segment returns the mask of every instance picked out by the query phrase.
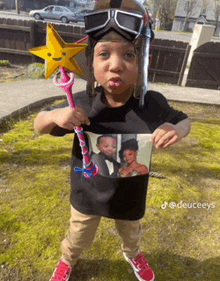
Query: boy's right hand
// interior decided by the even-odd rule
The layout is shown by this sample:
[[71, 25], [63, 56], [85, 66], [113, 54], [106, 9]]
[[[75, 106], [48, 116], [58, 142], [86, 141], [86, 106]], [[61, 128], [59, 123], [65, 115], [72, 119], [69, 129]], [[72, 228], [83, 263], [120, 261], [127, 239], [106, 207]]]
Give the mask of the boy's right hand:
[[34, 122], [34, 126], [35, 130], [42, 134], [46, 134], [51, 132], [53, 128], [57, 125], [61, 127], [70, 131], [74, 131], [74, 127], [79, 126], [82, 124], [90, 125], [90, 122], [87, 116], [83, 113], [82, 109], [81, 109], [77, 107], [76, 108], [64, 107], [66, 108], [51, 110], [53, 111], [43, 111], [38, 114]]
[[58, 110], [54, 110], [53, 115], [53, 122], [59, 126], [63, 128], [71, 131], [74, 130], [74, 127], [79, 126], [82, 124], [90, 125], [90, 122], [87, 116], [83, 113], [82, 109], [78, 108], [79, 107], [73, 108], [67, 107]]

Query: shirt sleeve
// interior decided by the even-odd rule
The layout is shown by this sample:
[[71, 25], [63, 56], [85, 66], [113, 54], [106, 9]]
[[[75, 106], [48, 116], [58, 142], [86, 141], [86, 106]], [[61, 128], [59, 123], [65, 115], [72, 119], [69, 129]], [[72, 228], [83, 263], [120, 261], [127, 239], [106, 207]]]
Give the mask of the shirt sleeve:
[[[74, 94], [74, 99], [76, 106], [79, 106], [83, 111], [86, 115], [89, 110], [88, 106], [89, 100], [85, 91], [81, 91], [79, 92]], [[69, 130], [62, 128], [57, 125], [51, 130], [50, 135], [57, 136], [63, 136], [67, 134], [74, 133], [74, 130]], [[66, 107], [70, 106], [69, 105], [67, 100], [64, 101], [64, 102], [58, 105], [52, 106], [47, 106], [44, 110], [44, 111], [48, 111], [52, 110], [59, 109]], [[84, 128], [84, 127], [82, 124], [81, 126]]]
[[[72, 133], [75, 131], [70, 131], [66, 129], [64, 129], [60, 127], [57, 124], [52, 130], [50, 133], [50, 135], [57, 136], [63, 136], [70, 133]], [[41, 111], [50, 111], [63, 108], [68, 107], [68, 103], [69, 102], [65, 101], [64, 102], [57, 105], [51, 106], [52, 105], [48, 105]]]
[[171, 107], [168, 103], [167, 99], [160, 93], [159, 92], [149, 91], [146, 96], [147, 96], [147, 100], [146, 103], [148, 115], [154, 130], [161, 125], [166, 122], [167, 122], [171, 123], [175, 125], [181, 121], [189, 117], [184, 113]]

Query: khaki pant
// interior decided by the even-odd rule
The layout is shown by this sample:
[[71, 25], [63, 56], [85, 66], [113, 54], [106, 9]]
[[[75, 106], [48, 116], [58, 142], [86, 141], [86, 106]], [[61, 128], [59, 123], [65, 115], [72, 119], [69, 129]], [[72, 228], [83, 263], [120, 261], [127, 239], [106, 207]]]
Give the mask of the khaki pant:
[[[95, 236], [101, 217], [93, 215], [86, 215], [81, 213], [76, 210], [71, 206], [71, 211], [70, 226], [69, 230], [66, 235], [66, 236], [61, 245], [64, 261], [67, 265], [73, 266], [77, 261], [80, 255], [84, 249], [90, 246]], [[139, 252], [140, 241], [141, 231], [141, 227], [140, 220], [134, 221], [115, 220], [115, 225], [118, 232], [121, 238], [122, 242], [121, 246], [123, 251], [128, 257], [133, 258], [137, 256]]]

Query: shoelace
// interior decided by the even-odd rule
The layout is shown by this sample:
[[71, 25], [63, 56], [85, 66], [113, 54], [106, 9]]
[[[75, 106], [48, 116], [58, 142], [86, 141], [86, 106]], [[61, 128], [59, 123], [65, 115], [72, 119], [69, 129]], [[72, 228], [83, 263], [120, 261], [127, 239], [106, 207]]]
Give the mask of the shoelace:
[[136, 259], [133, 259], [134, 264], [135, 264], [142, 274], [145, 271], [151, 267], [148, 265], [148, 261], [145, 260], [145, 258], [144, 254], [140, 254]]
[[[63, 278], [65, 278], [67, 274], [70, 270], [70, 267], [61, 261], [60, 261], [59, 265], [57, 267], [54, 278], [56, 278], [53, 280], [60, 280], [60, 279], [65, 273], [65, 277]], [[65, 281], [65, 279], [63, 279], [61, 280]]]

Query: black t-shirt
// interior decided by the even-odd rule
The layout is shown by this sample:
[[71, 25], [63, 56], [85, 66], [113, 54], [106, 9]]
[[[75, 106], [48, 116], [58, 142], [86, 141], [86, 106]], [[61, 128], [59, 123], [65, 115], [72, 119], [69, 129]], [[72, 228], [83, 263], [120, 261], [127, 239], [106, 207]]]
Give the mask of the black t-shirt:
[[[81, 108], [90, 120], [90, 126], [83, 125], [84, 134], [90, 153], [98, 155], [97, 144], [91, 142], [97, 139], [98, 135], [107, 136], [109, 141], [114, 144], [114, 148], [116, 151], [112, 157], [114, 157], [114, 162], [129, 165], [126, 157], [119, 159], [119, 151], [127, 140], [131, 139], [142, 145], [142, 149], [138, 150], [139, 155], [140, 167], [150, 169], [149, 163], [145, 165], [144, 161], [145, 157], [142, 152], [146, 152], [146, 145], [151, 150], [150, 144], [145, 141], [148, 135], [153, 133], [160, 125], [166, 122], [175, 124], [187, 118], [187, 115], [170, 107], [165, 97], [158, 92], [148, 91], [145, 97], [145, 103], [143, 108], [139, 108], [139, 101], [132, 96], [125, 105], [115, 108], [109, 108], [102, 102], [103, 88], [99, 87], [96, 91], [96, 96], [89, 98], [84, 91], [74, 95], [74, 99], [77, 106]], [[98, 215], [115, 219], [130, 220], [136, 220], [143, 217], [145, 210], [148, 181], [148, 173], [133, 173], [132, 176], [125, 177], [121, 177], [119, 172], [116, 176], [109, 176], [99, 173], [96, 177], [89, 179], [74, 171], [74, 167], [83, 167], [81, 150], [77, 136], [75, 137], [72, 151], [71, 172], [71, 195], [70, 200], [73, 207], [84, 214]], [[52, 130], [51, 134], [57, 136], [62, 136], [71, 132], [57, 126]]]

